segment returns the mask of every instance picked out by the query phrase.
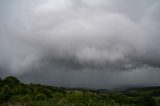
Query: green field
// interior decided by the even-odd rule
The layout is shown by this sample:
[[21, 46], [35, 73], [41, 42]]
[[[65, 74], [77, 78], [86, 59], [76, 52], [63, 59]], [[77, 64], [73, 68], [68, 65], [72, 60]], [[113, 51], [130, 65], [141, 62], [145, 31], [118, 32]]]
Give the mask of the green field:
[[125, 90], [126, 91], [117, 91], [97, 90], [78, 89], [64, 88], [56, 87], [44, 85], [36, 84], [25, 84], [20, 82], [17, 78], [10, 76], [3, 79], [0, 79], [0, 106], [160, 106], [160, 87], [159, 87], [137, 88]]

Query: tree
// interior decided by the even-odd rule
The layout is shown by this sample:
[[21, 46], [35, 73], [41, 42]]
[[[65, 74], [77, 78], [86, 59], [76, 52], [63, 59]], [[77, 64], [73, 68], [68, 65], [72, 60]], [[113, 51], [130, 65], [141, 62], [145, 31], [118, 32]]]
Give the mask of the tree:
[[21, 82], [16, 78], [12, 76], [8, 76], [10, 77], [7, 77], [4, 79], [3, 80], [4, 83], [15, 84], [17, 84]]
[[0, 77], [0, 87], [2, 85], [2, 81]]

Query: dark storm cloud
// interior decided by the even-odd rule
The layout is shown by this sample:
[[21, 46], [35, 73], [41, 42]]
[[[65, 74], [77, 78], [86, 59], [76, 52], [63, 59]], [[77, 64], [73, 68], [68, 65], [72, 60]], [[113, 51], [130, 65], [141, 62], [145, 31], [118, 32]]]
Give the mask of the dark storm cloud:
[[[66, 0], [46, 0], [44, 1], [40, 0], [22, 1], [18, 0], [12, 1], [10, 0], [6, 1], [2, 0], [0, 3], [0, 12], [1, 16], [0, 21], [0, 65], [1, 69], [0, 76], [4, 76], [12, 74], [18, 76], [22, 79], [27, 82], [37, 81], [43, 83], [54, 83], [58, 86], [79, 87], [106, 88], [114, 88], [120, 86], [132, 86], [139, 85], [143, 86], [152, 85], [158, 85], [159, 77], [160, 57], [158, 56], [160, 53], [160, 33], [159, 29], [160, 25], [160, 0], [143, 0], [139, 1], [123, 0], [120, 1], [116, 0]], [[44, 76], [43, 79], [40, 77]]]

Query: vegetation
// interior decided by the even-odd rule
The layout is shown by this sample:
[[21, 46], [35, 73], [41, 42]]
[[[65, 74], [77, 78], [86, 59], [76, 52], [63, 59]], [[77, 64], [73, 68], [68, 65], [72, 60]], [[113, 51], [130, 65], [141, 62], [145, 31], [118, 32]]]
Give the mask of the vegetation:
[[18, 79], [12, 76], [10, 76], [3, 79], [0, 78], [0, 106], [160, 106], [160, 87], [156, 87], [133, 89], [129, 89], [125, 91], [120, 91], [114, 92], [116, 91], [98, 90], [94, 90], [78, 89], [60, 88], [51, 86], [36, 84], [25, 84], [21, 83]]

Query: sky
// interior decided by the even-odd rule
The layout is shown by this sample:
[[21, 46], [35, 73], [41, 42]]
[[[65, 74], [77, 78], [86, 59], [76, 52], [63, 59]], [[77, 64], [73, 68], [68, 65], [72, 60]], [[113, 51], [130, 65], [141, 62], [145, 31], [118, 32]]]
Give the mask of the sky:
[[17, 77], [24, 82], [29, 83], [33, 83], [50, 84], [55, 86], [72, 87], [99, 89], [114, 89], [127, 87], [160, 86], [160, 42], [160, 0], [0, 0], [0, 77], [12, 75]]

